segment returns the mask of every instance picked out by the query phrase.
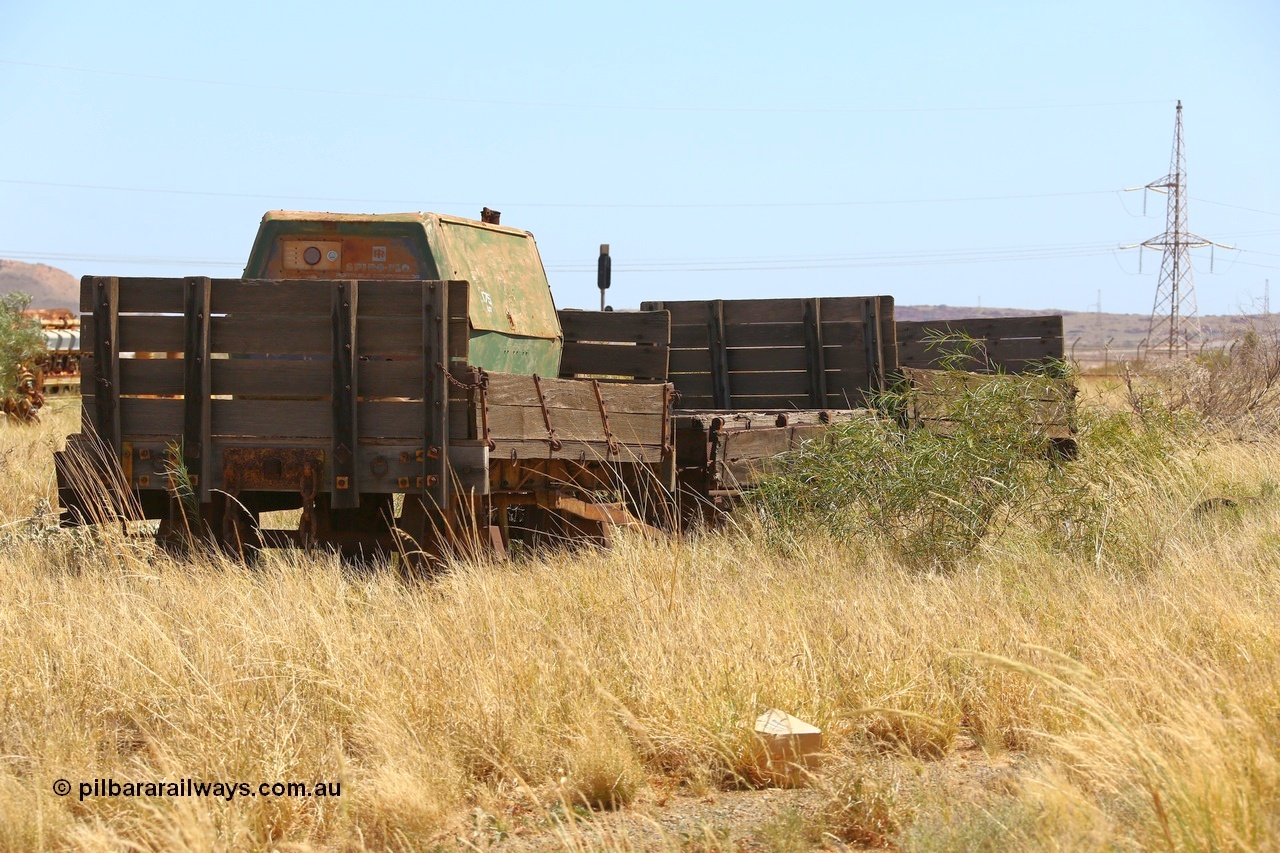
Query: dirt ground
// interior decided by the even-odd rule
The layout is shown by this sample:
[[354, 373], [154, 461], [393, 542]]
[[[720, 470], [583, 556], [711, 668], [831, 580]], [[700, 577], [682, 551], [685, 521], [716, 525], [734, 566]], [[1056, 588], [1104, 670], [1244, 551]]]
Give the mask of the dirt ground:
[[[613, 811], [592, 812], [583, 807], [566, 809], [553, 789], [525, 793], [490, 811], [474, 809], [467, 823], [448, 838], [440, 838], [442, 845], [519, 853], [565, 849], [721, 851], [860, 850], [893, 847], [892, 840], [849, 842], [828, 831], [826, 816], [831, 800], [828, 770], [819, 770], [805, 787], [696, 791], [686, 786], [649, 786], [628, 807]], [[1023, 757], [1015, 753], [988, 754], [970, 737], [960, 736], [951, 752], [939, 760], [923, 762], [903, 757], [900, 767], [959, 799], [977, 799], [992, 789], [1015, 789]]]

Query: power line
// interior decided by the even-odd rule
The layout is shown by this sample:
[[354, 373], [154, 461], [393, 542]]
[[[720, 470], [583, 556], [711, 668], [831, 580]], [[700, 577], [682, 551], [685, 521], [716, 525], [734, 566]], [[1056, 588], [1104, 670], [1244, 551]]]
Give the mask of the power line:
[[[843, 256], [743, 259], [692, 259], [685, 261], [640, 261], [616, 263], [614, 267], [623, 272], [763, 271], [884, 266], [945, 265], [1026, 260], [1040, 260], [1098, 256], [1112, 253], [1115, 247], [1109, 243], [1094, 243], [966, 250], [940, 250]], [[550, 263], [547, 268], [559, 272], [584, 272], [592, 269], [584, 263]]]
[[244, 267], [244, 261], [237, 261], [205, 259], [170, 258], [147, 256], [104, 256], [89, 254], [80, 254], [23, 250], [16, 251], [0, 250], [0, 257], [9, 260], [38, 261], [63, 261], [163, 266], [217, 266]]
[[[567, 202], [517, 202], [491, 199], [486, 203], [518, 208], [653, 209], [769, 208], [840, 207], [977, 202], [1069, 197], [1111, 194], [1117, 190], [1098, 190], [1046, 193], [905, 199], [798, 202], [613, 203]], [[420, 199], [381, 199], [338, 197], [326, 197], [213, 191], [37, 181], [14, 179], [0, 179], [2, 184], [139, 193], [251, 199], [398, 205], [414, 207], [462, 207], [481, 206], [481, 201], [424, 201]]]
[[[1114, 254], [1115, 247], [1111, 242], [1092, 241], [1087, 242], [950, 249], [930, 249], [856, 254], [713, 257], [707, 258], [644, 258], [620, 262], [615, 265], [620, 272], [656, 273], [801, 270], [892, 266], [945, 265], [1082, 258]], [[0, 249], [0, 257], [14, 260], [91, 262], [163, 266], [210, 266], [243, 267], [243, 260], [182, 258], [144, 255], [103, 255], [54, 251]], [[548, 272], [573, 273], [595, 271], [595, 266], [586, 261], [566, 260], [549, 260], [544, 263]], [[1237, 251], [1279, 258], [1275, 253], [1236, 249]], [[1236, 259], [1235, 263], [1264, 268], [1276, 268]], [[1243, 233], [1271, 234], [1275, 231]]]
[[247, 82], [184, 77], [0, 59], [0, 64], [33, 68], [156, 81], [348, 97], [451, 103], [471, 105], [594, 110], [672, 112], [743, 113], [803, 113], [826, 114], [960, 112], [979, 112], [1076, 109], [1161, 104], [1167, 104], [1167, 100], [1152, 100], [1062, 104], [1043, 104], [913, 107], [814, 107], [792, 106], [696, 106], [525, 101], [500, 99], [462, 98], [367, 90], [356, 91], [293, 86], [256, 82]]
[[[619, 203], [569, 202], [516, 202], [500, 200], [496, 202], [512, 208], [585, 209], [685, 209], [822, 208], [981, 202], [1077, 197], [1123, 193], [1127, 190], [1103, 190], [901, 199], [846, 200], [824, 201]], [[280, 201], [334, 202], [358, 204], [401, 205], [414, 209], [437, 207], [472, 207], [484, 204], [478, 201], [425, 201], [421, 199], [385, 199], [234, 192], [42, 181], [0, 178], [0, 184], [68, 189], [188, 196], [254, 199]], [[1279, 217], [1280, 213], [1196, 197], [1190, 197], [1198, 202]], [[1142, 187], [1134, 189], [1153, 189], [1159, 191], [1158, 187]], [[491, 198], [486, 204], [496, 203]]]
[[[843, 256], [720, 259], [690, 259], [683, 261], [638, 261], [616, 264], [619, 271], [639, 273], [730, 272], [833, 269], [867, 267], [970, 264], [1025, 260], [1043, 260], [1098, 256], [1114, 251], [1109, 244], [1096, 243], [965, 250], [936, 250]], [[52, 252], [0, 250], [0, 256], [14, 260], [65, 261], [163, 266], [243, 266], [243, 261], [118, 255], [114, 256]], [[572, 273], [594, 270], [593, 266], [569, 263], [563, 264], [549, 263], [546, 268], [550, 272]]]
[[1214, 201], [1197, 197], [1190, 197], [1198, 202], [1257, 213], [1272, 216], [1280, 216], [1280, 212], [1268, 211], [1250, 207]]

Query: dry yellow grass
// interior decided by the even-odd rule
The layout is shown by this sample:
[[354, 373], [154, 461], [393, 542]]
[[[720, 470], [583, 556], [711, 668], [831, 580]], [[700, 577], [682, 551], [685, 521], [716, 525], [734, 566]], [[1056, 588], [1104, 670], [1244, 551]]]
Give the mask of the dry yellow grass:
[[[760, 843], [791, 849], [842, 839], [924, 849], [1275, 849], [1280, 829], [1280, 500], [1245, 501], [1235, 510], [1202, 516], [1191, 511], [1206, 495], [1259, 496], [1280, 462], [1280, 445], [1235, 443], [1199, 452], [1197, 475], [1154, 474], [1130, 505], [1113, 507], [1131, 547], [1071, 557], [1048, 550], [1030, 529], [1013, 529], [944, 574], [908, 570], [878, 547], [814, 536], [780, 552], [739, 532], [663, 544], [626, 539], [611, 553], [584, 552], [520, 564], [460, 566], [431, 584], [405, 585], [387, 570], [352, 575], [328, 557], [275, 553], [256, 571], [217, 561], [180, 564], [106, 530], [100, 538], [48, 529], [52, 443], [74, 423], [66, 412], [34, 430], [0, 425], [0, 534], [0, 849], [412, 849], [498, 841], [505, 831], [541, 828], [563, 846], [642, 844], [612, 835], [591, 843], [572, 804], [644, 797], [653, 788], [715, 789], [749, 776], [751, 745], [743, 725], [767, 705], [783, 708], [824, 728], [833, 756], [818, 783], [826, 805]], [[78, 797], [78, 783], [95, 779], [342, 782], [337, 798]], [[940, 772], [960, 738], [973, 738], [989, 756], [1016, 755], [1011, 772], [990, 779]], [[654, 834], [642, 846], [699, 847], [694, 839]], [[69, 797], [51, 790], [60, 777], [73, 783]]]

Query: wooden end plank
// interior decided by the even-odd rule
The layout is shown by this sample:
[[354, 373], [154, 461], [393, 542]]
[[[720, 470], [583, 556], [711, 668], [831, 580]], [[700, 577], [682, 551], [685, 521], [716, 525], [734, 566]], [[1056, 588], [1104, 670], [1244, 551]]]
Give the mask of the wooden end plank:
[[565, 342], [563, 351], [560, 371], [562, 376], [571, 376], [576, 374], [615, 375], [661, 380], [666, 378], [668, 366], [668, 350], [666, 346]]
[[620, 342], [656, 344], [668, 344], [670, 340], [670, 312], [660, 310], [635, 312], [629, 311], [608, 312], [569, 310], [561, 310], [557, 312], [566, 342]]

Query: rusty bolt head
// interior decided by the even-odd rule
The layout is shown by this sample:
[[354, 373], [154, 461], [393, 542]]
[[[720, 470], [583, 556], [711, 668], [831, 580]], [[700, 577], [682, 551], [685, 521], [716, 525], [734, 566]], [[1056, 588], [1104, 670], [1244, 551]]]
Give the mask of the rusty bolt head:
[[397, 480], [397, 486], [402, 489], [409, 489], [409, 482], [410, 482], [408, 477], [398, 477]]
[[149, 487], [150, 481], [149, 475], [140, 475], [138, 479], [138, 486], [144, 488]]
[[436, 475], [428, 475], [426, 478], [427, 485], [430, 487], [433, 487], [437, 485], [439, 481], [439, 477]]

